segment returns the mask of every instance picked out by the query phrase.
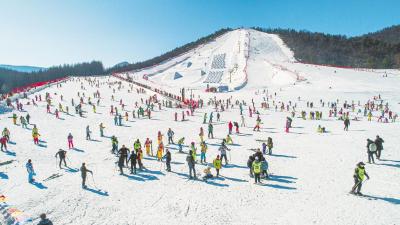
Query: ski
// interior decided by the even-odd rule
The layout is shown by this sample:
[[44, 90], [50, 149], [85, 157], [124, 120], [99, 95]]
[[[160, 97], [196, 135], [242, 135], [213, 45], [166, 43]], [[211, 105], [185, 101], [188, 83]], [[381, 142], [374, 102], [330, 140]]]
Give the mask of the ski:
[[45, 182], [59, 177], [63, 175], [64, 174], [62, 174], [56, 173], [58, 174], [53, 174], [47, 178], [42, 181]]

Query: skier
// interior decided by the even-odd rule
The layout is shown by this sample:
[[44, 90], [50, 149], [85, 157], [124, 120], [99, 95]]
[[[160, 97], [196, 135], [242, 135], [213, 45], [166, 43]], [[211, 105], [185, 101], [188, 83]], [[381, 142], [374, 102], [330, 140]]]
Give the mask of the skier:
[[367, 151], [368, 157], [368, 161], [370, 164], [372, 160], [372, 163], [376, 163], [374, 161], [374, 159], [373, 155], [376, 154], [377, 147], [375, 143], [372, 140], [368, 139], [367, 140]]
[[267, 145], [264, 141], [262, 144], [262, 150], [263, 154], [266, 154], [266, 151]]
[[61, 165], [62, 163], [63, 162], [64, 162], [64, 166], [67, 167], [68, 167], [65, 160], [66, 156], [66, 152], [67, 153], [65, 150], [59, 149], [59, 151], [55, 154], [55, 158], [57, 158], [57, 156], [58, 156], [60, 160], [59, 163], [59, 168], [62, 169]]
[[29, 125], [30, 123], [30, 117], [29, 112], [26, 116], [26, 121]]
[[74, 148], [73, 139], [73, 137], [71, 133], [70, 132], [67, 138], [68, 142], [68, 147], [69, 149]]
[[264, 179], [269, 179], [268, 170], [268, 163], [265, 158], [261, 161], [261, 163], [262, 175], [266, 178]]
[[219, 177], [219, 171], [221, 168], [222, 162], [219, 155], [217, 155], [216, 159], [213, 160], [213, 164], [215, 169], [216, 169], [216, 176]]
[[230, 148], [229, 150], [223, 142], [222, 144], [219, 148], [218, 150], [221, 152], [221, 158], [220, 156], [221, 162], [225, 157], [225, 165], [229, 164], [228, 163], [227, 156], [227, 151], [230, 151]]
[[160, 143], [157, 150], [157, 159], [158, 161], [162, 161], [163, 154], [164, 150], [164, 147], [163, 142], [160, 142]]
[[253, 127], [253, 131], [256, 131], [257, 128], [257, 131], [260, 131], [260, 127], [261, 121], [260, 117], [258, 116], [256, 120], [256, 124], [254, 128]]
[[146, 155], [149, 156], [150, 154], [151, 146], [151, 142], [148, 137], [147, 139], [146, 137], [146, 140], [144, 144], [145, 146], [146, 151]]
[[166, 168], [168, 169], [165, 169], [169, 172], [171, 172], [171, 154], [168, 148], [166, 150], [166, 154], [162, 157], [166, 159]]
[[82, 165], [80, 169], [81, 173], [82, 181], [82, 188], [86, 188], [87, 187], [86, 184], [87, 173], [89, 172], [90, 173], [93, 175], [93, 172], [90, 170], [86, 168], [85, 163], [82, 163]]
[[212, 123], [209, 123], [208, 128], [208, 138], [214, 139], [212, 138], [214, 138], [213, 133], [213, 127]]
[[178, 144], [179, 152], [182, 153], [183, 153], [183, 150], [182, 150], [185, 138], [183, 136], [180, 140], [179, 138]]
[[186, 160], [188, 164], [189, 170], [189, 179], [190, 179], [194, 178], [192, 176], [192, 171], [195, 179], [197, 179], [195, 168], [195, 161], [193, 157], [193, 153], [190, 149], [188, 156], [187, 154]]
[[38, 133], [38, 129], [35, 124], [34, 127], [32, 130], [32, 135], [34, 142], [34, 144], [38, 145], [39, 143], [39, 138], [40, 134]]
[[91, 136], [90, 135], [91, 131], [90, 130], [89, 125], [87, 125], [86, 130], [86, 140], [91, 140]]
[[7, 152], [7, 140], [6, 136], [2, 136], [0, 139], [1, 149], [2, 152], [3, 150], [4, 147]]
[[206, 143], [203, 141], [203, 143], [202, 141], [200, 145], [201, 151], [201, 163], [206, 163], [206, 153], [208, 148]]
[[167, 133], [168, 139], [168, 144], [172, 144], [170, 143], [174, 144], [173, 138], [174, 134], [174, 131], [171, 130], [171, 128], [169, 128]]
[[200, 127], [200, 131], [199, 135], [200, 139], [200, 142], [203, 142], [204, 140], [204, 131], [202, 127]]
[[254, 175], [255, 180], [255, 184], [260, 183], [261, 183], [260, 177], [261, 171], [261, 162], [260, 162], [258, 157], [255, 157], [255, 161], [252, 164], [252, 168]]
[[52, 221], [50, 221], [50, 220], [46, 218], [46, 213], [45, 215], [44, 213], [40, 215], [40, 220], [38, 224], [36, 225], [53, 225]]
[[130, 161], [131, 173], [132, 174], [136, 174], [136, 169], [137, 159], [137, 155], [135, 151], [132, 151], [129, 157], [128, 162], [129, 163]]
[[267, 142], [268, 152], [269, 150], [268, 154], [271, 155], [272, 154], [273, 142], [271, 137], [268, 137]]
[[375, 140], [376, 148], [377, 146], [376, 150], [377, 150], [376, 152], [376, 156], [379, 161], [381, 157], [381, 151], [383, 150], [383, 146], [384, 140], [377, 135]]
[[112, 146], [112, 151], [110, 151], [114, 154], [116, 154], [118, 149], [118, 142], [117, 138], [113, 135], [111, 138]]
[[228, 123], [228, 133], [231, 134], [232, 134], [232, 131], [233, 125], [231, 121]]
[[104, 127], [103, 123], [100, 123], [99, 127], [100, 131], [100, 136], [103, 137], [104, 137], [104, 133], [105, 125]]
[[237, 134], [240, 133], [239, 130], [239, 124], [236, 122], [234, 122], [233, 125], [235, 126], [235, 130]]
[[359, 162], [356, 167], [354, 175], [353, 174], [355, 184], [354, 185], [350, 193], [353, 194], [358, 195], [362, 195], [361, 190], [363, 181], [365, 176], [369, 179], [369, 177], [365, 170], [365, 165], [363, 162]]
[[36, 176], [36, 174], [33, 167], [32, 161], [30, 158], [26, 164], [26, 168], [28, 173], [28, 181], [29, 183], [33, 183], [35, 181], [33, 177], [35, 174]]
[[348, 117], [346, 116], [345, 120], [344, 121], [344, 130], [347, 131], [348, 131], [349, 125], [350, 125], [350, 121]]
[[119, 149], [118, 153], [120, 161], [121, 159], [122, 161], [122, 166], [124, 166], [124, 160], [126, 163], [127, 166], [128, 164], [128, 153], [130, 152], [128, 148], [125, 147], [125, 145], [121, 145], [123, 146]]

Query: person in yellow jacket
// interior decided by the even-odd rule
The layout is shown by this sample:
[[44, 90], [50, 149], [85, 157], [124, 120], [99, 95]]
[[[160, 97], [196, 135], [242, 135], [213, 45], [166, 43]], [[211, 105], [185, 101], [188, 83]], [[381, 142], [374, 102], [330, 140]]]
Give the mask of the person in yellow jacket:
[[39, 139], [40, 133], [39, 135], [38, 130], [35, 124], [34, 127], [32, 130], [32, 136], [34, 141], [35, 142], [33, 143], [38, 145], [39, 143]]
[[153, 156], [153, 152], [149, 152], [151, 151], [151, 140], [148, 139], [150, 138], [146, 138], [145, 145], [146, 154], [148, 157], [151, 153], [151, 156]]
[[204, 131], [202, 127], [200, 127], [200, 133], [199, 134], [201, 144], [203, 141], [204, 143]]
[[215, 169], [216, 169], [216, 174], [217, 172], [216, 176], [219, 177], [219, 170], [221, 169], [222, 163], [219, 155], [217, 155], [216, 159], [213, 160], [213, 164]]
[[362, 184], [365, 177], [367, 177], [368, 180], [369, 178], [369, 176], [365, 170], [365, 165], [363, 162], [359, 162], [355, 170], [354, 176], [354, 181], [355, 183], [351, 191], [349, 192], [352, 194], [358, 195], [362, 195], [361, 190]]
[[193, 161], [196, 162], [197, 150], [196, 146], [195, 148], [195, 143], [193, 142], [191, 142], [191, 147], [192, 153]]
[[368, 121], [372, 121], [372, 115], [371, 110], [368, 114]]
[[12, 117], [13, 123], [15, 125], [16, 125], [17, 119], [17, 115], [14, 113]]
[[230, 135], [228, 134], [225, 140], [226, 140], [226, 144], [232, 145], [233, 143], [233, 141]]
[[162, 160], [164, 149], [163, 143], [161, 142], [158, 147], [157, 154], [157, 159], [158, 161], [162, 161]]
[[260, 162], [258, 157], [255, 157], [255, 161], [252, 164], [252, 169], [254, 174], [255, 180], [255, 184], [260, 183], [261, 183], [260, 174], [261, 176], [261, 162]]

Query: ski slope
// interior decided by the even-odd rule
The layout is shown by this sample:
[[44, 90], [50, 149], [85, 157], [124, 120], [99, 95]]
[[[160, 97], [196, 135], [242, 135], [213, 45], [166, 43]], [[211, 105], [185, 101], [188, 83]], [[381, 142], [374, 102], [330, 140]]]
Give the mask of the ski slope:
[[[181, 121], [182, 108], [155, 107], [151, 118], [132, 118], [132, 110], [138, 111], [134, 102], [143, 107], [142, 101], [156, 94], [150, 91], [138, 94], [134, 85], [131, 93], [130, 83], [111, 77], [91, 77], [99, 86], [93, 86], [86, 79], [71, 78], [60, 87], [52, 86], [21, 100], [24, 104], [24, 112], [6, 112], [0, 115], [0, 129], [7, 127], [10, 131], [13, 144], [9, 145], [8, 153], [0, 152], [0, 162], [16, 160], [10, 164], [0, 167], [0, 194], [6, 196], [8, 204], [22, 211], [33, 219], [33, 225], [38, 222], [37, 216], [44, 211], [55, 224], [286, 224], [398, 224], [400, 220], [400, 182], [399, 123], [377, 123], [378, 111], [371, 122], [357, 112], [368, 101], [381, 94], [383, 102], [389, 104], [389, 108], [396, 113], [400, 113], [400, 72], [395, 70], [373, 70], [369, 71], [306, 65], [296, 62], [291, 52], [277, 36], [244, 29], [230, 32], [212, 42], [156, 67], [129, 74], [138, 80], [177, 93], [180, 87], [191, 88], [196, 99], [200, 98], [205, 101], [205, 106], [195, 111], [193, 116], [187, 116], [185, 121]], [[163, 132], [167, 144], [166, 134], [169, 127], [175, 132], [174, 140], [185, 137], [184, 153], [189, 151], [188, 145], [193, 141], [199, 150], [199, 130], [201, 126], [207, 135], [207, 124], [202, 123], [204, 114], [214, 112], [214, 121], [218, 112], [206, 102], [214, 98], [224, 100], [231, 98], [233, 103], [237, 100], [246, 102], [244, 117], [247, 125], [240, 128], [240, 133], [232, 135], [234, 145], [230, 145], [229, 164], [221, 169], [221, 177], [205, 182], [201, 180], [189, 180], [186, 154], [178, 153], [176, 145], [166, 145], [172, 152], [172, 172], [167, 172], [164, 165], [151, 156], [145, 156], [143, 162], [146, 169], [133, 176], [125, 167], [126, 176], [120, 175], [115, 163], [119, 159], [111, 153], [110, 135], [118, 136], [119, 148], [123, 144], [132, 150], [134, 141], [138, 139], [143, 143], [147, 137], [153, 140], [153, 148], [156, 153], [157, 131]], [[362, 192], [369, 197], [358, 197], [348, 194], [353, 184], [353, 174], [356, 164], [361, 161], [367, 162], [366, 138], [374, 139], [377, 134], [385, 140], [382, 161], [376, 160], [376, 164], [366, 164], [366, 170], [372, 178], [364, 183]], [[263, 185], [255, 185], [247, 167], [247, 159], [261, 143], [271, 136], [274, 142], [273, 156], [265, 155], [269, 165], [271, 179], [262, 181]], [[205, 138], [208, 145], [207, 162], [211, 162], [219, 154], [218, 147], [227, 134], [229, 121], [240, 121], [239, 107], [235, 105], [221, 113], [221, 121], [214, 123], [214, 139]], [[207, 84], [203, 83], [211, 67], [215, 55], [225, 54], [225, 67], [217, 70], [225, 71], [219, 85], [227, 85], [232, 92], [210, 93], [204, 91]], [[345, 101], [356, 104], [355, 112], [350, 111], [350, 118], [358, 117], [359, 121], [351, 121], [350, 131], [343, 131], [343, 122], [328, 116], [327, 102], [338, 101], [340, 108]], [[42, 95], [43, 100], [46, 92], [52, 94], [52, 113], [60, 103], [69, 107], [70, 115], [61, 112], [59, 120], [51, 113], [46, 113], [46, 102], [38, 102], [38, 106], [25, 104], [36, 95]], [[32, 143], [31, 130], [12, 124], [12, 113], [22, 116], [31, 114], [31, 123], [37, 125], [42, 141], [39, 146]], [[279, 109], [280, 104], [290, 102], [297, 105], [293, 126], [289, 133], [284, 132], [285, 120], [291, 113]], [[256, 117], [249, 117], [248, 107], [253, 99], [263, 122], [260, 133], [253, 131]], [[115, 126], [110, 110], [111, 104], [124, 113], [129, 112], [129, 121], [123, 121], [123, 126]], [[82, 162], [86, 162], [88, 169], [93, 170], [95, 176], [87, 178], [88, 189], [82, 189], [79, 168]], [[28, 184], [25, 163], [31, 158], [37, 175], [35, 179], [43, 185]], [[61, 148], [67, 150], [67, 163], [72, 169], [59, 169], [54, 155]], [[70, 100], [79, 101], [78, 92], [85, 93], [83, 108], [84, 118], [75, 113]], [[298, 119], [301, 110], [308, 112], [316, 110], [323, 112], [323, 120]], [[95, 114], [87, 100], [98, 90], [101, 96], [100, 103]], [[67, 133], [73, 134], [76, 149], [67, 149]], [[235, 64], [239, 65], [237, 71], [233, 74], [234, 82], [228, 82], [227, 72]], [[85, 129], [88, 124], [92, 132], [92, 141], [85, 140]], [[263, 109], [259, 106], [267, 96], [271, 109]], [[318, 124], [324, 126], [330, 132], [321, 134], [316, 132]], [[198, 163], [195, 170], [202, 175], [207, 165]], [[105, 125], [105, 137], [100, 137], [98, 127], [101, 122]], [[63, 176], [47, 181], [42, 181], [57, 172]], [[178, 71], [184, 77], [174, 80], [170, 78]], [[248, 77], [247, 83], [243, 85], [244, 66]], [[307, 101], [315, 104], [313, 109], [307, 108]], [[145, 82], [142, 76], [155, 73]], [[126, 106], [124, 112], [119, 103], [121, 99]], [[174, 113], [178, 112], [178, 121], [174, 121]], [[273, 106], [273, 101], [279, 105], [277, 111]], [[202, 77], [200, 70], [207, 73]], [[121, 82], [120, 90], [116, 82]], [[320, 100], [326, 103], [323, 108]]]

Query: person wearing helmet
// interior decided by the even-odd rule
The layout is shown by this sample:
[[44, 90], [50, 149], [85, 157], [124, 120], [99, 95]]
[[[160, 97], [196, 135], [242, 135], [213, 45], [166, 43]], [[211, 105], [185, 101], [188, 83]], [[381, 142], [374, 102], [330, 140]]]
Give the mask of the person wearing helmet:
[[355, 183], [350, 193], [353, 194], [358, 195], [362, 195], [361, 191], [360, 193], [362, 187], [362, 183], [365, 177], [367, 177], [368, 180], [370, 178], [365, 170], [365, 165], [363, 162], [359, 162], [355, 170], [354, 177], [354, 181]]

